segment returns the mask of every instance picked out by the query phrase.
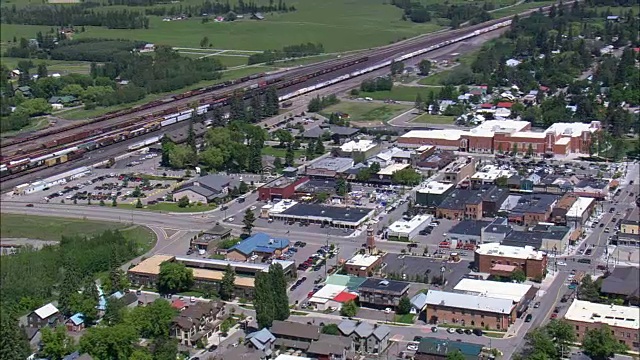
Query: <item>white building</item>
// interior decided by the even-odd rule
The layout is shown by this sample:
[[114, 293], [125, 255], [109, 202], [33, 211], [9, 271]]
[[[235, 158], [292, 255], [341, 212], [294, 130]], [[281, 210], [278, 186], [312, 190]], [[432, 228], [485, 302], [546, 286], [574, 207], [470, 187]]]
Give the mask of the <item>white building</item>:
[[518, 173], [514, 170], [508, 169], [502, 169], [497, 166], [489, 164], [485, 166], [473, 175], [471, 177], [471, 182], [479, 184], [494, 184], [497, 179], [503, 177], [508, 178]]
[[518, 259], [523, 259], [542, 260], [546, 256], [545, 252], [536, 250], [533, 246], [527, 246], [523, 247], [502, 245], [499, 243], [486, 243], [478, 245], [476, 249], [475, 253], [479, 255], [489, 255], [497, 257], [513, 258]]
[[382, 177], [391, 177], [396, 172], [407, 168], [410, 167], [410, 164], [406, 164], [394, 163], [380, 170], [377, 174], [378, 175]]
[[516, 283], [482, 280], [463, 278], [454, 288], [455, 291], [484, 296], [492, 298], [508, 299], [516, 303], [521, 302], [532, 289], [532, 285]]
[[582, 225], [586, 222], [590, 215], [591, 211], [594, 207], [595, 199], [590, 197], [578, 197], [578, 198], [567, 212], [566, 217], [567, 222], [567, 226], [577, 227]]
[[387, 231], [387, 236], [390, 238], [395, 238], [399, 240], [410, 241], [418, 235], [420, 231], [424, 229], [428, 226], [431, 221], [432, 217], [429, 215], [416, 215], [410, 220], [399, 220], [390, 225]]
[[313, 295], [309, 300], [309, 303], [317, 309], [317, 310], [322, 311], [329, 309], [330, 307], [338, 309], [341, 305], [339, 301], [334, 300], [337, 296], [343, 292], [347, 291], [347, 287], [342, 285], [327, 284], [315, 293]]
[[340, 151], [344, 153], [348, 153], [359, 152], [365, 153], [375, 148], [376, 144], [371, 140], [360, 140], [356, 141], [352, 140], [345, 143], [340, 147]]

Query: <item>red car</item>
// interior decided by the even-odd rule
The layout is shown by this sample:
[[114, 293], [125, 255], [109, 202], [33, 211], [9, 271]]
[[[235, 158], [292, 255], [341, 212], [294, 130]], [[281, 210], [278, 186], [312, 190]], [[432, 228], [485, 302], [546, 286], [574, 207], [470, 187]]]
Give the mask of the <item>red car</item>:
[[556, 319], [558, 315], [556, 314], [558, 313], [554, 313], [551, 315], [551, 319]]

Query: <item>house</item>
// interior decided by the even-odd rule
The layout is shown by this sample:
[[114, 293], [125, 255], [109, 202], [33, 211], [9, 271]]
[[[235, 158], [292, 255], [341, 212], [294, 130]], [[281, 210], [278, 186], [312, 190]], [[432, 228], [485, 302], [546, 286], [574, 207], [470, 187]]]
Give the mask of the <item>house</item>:
[[171, 303], [171, 307], [178, 310], [179, 311], [181, 311], [187, 308], [188, 306], [187, 302], [183, 301], [185, 300], [178, 299], [174, 299]]
[[246, 343], [248, 347], [261, 351], [265, 353], [265, 355], [269, 355], [273, 348], [276, 338], [267, 328], [263, 328], [263, 329], [256, 332], [251, 333], [246, 336]]
[[194, 250], [204, 250], [211, 253], [216, 249], [219, 241], [227, 239], [231, 236], [231, 229], [224, 226], [217, 222], [214, 227], [210, 229], [205, 231], [197, 237], [191, 241], [190, 248]]
[[481, 359], [483, 346], [476, 344], [458, 341], [454, 341], [427, 337], [423, 337], [420, 341], [417, 352], [414, 357], [415, 360], [442, 360], [447, 359], [449, 353], [456, 352], [460, 352], [466, 360], [474, 360]]
[[65, 95], [67, 96], [53, 96], [48, 100], [49, 104], [60, 104], [66, 106], [71, 106], [79, 102], [79, 101], [75, 96], [69, 95]]
[[319, 326], [286, 321], [282, 321], [274, 320], [270, 332], [276, 337], [275, 344], [276, 346], [301, 350], [305, 351], [308, 349], [311, 342], [319, 340], [321, 331]]
[[257, 233], [243, 240], [229, 249], [226, 255], [229, 260], [238, 261], [247, 261], [251, 258], [256, 255], [261, 258], [263, 257], [278, 256], [284, 253], [290, 247], [290, 242], [288, 239], [280, 238], [275, 238], [265, 233]]
[[173, 192], [173, 200], [177, 202], [178, 201], [185, 196], [189, 199], [190, 203], [200, 202], [201, 203], [209, 203], [216, 199], [225, 197], [228, 193], [231, 180], [229, 177], [220, 175], [211, 174], [200, 177], [192, 182], [188, 183], [177, 190]]
[[361, 305], [376, 308], [384, 308], [389, 307], [394, 308], [398, 306], [401, 297], [406, 296], [407, 293], [410, 287], [410, 283], [406, 282], [383, 279], [369, 278], [359, 286], [358, 291], [360, 298], [359, 298]]
[[345, 320], [338, 324], [338, 328], [342, 335], [350, 338], [356, 352], [362, 352], [372, 354], [377, 354], [386, 349], [388, 345], [390, 336], [390, 329], [388, 326], [375, 324], [371, 324], [367, 322], [358, 322], [351, 320]]
[[627, 304], [634, 306], [640, 305], [640, 270], [636, 267], [616, 267], [613, 271], [607, 274], [602, 281], [601, 289], [600, 292], [611, 298], [615, 298], [622, 299]]
[[63, 316], [56, 307], [52, 303], [48, 303], [32, 312], [27, 317], [27, 326], [36, 328], [40, 329], [46, 326], [53, 327], [57, 326], [62, 320]]
[[355, 128], [332, 125], [327, 126], [325, 125], [319, 125], [321, 126], [314, 127], [307, 130], [301, 136], [306, 139], [316, 139], [321, 138], [327, 134], [330, 136], [336, 134], [340, 138], [350, 138], [358, 133], [359, 129]]
[[77, 351], [73, 353], [66, 356], [61, 359], [64, 360], [91, 360], [93, 359], [90, 355], [86, 353], [82, 354], [79, 352]]
[[426, 294], [422, 292], [419, 292], [410, 299], [411, 306], [411, 310], [409, 311], [413, 314], [421, 314], [424, 310], [427, 304], [426, 300]]
[[326, 334], [320, 334], [318, 341], [312, 341], [306, 351], [307, 356], [321, 360], [330, 360], [347, 359], [347, 353], [352, 347], [350, 339], [346, 337]]
[[81, 313], [76, 313], [68, 319], [65, 323], [65, 325], [67, 329], [67, 331], [72, 332], [78, 332], [82, 331], [85, 327], [84, 320], [84, 315]]
[[136, 307], [138, 304], [138, 296], [133, 292], [127, 292], [123, 294], [122, 292], [118, 291], [109, 296], [112, 298], [117, 299], [119, 299], [124, 305], [124, 306], [129, 308]]
[[21, 86], [17, 88], [16, 91], [17, 92], [21, 93], [24, 97], [32, 97], [32, 91], [30, 87], [28, 86]]
[[206, 339], [219, 329], [224, 313], [224, 303], [218, 302], [199, 302], [194, 305], [189, 306], [173, 319], [170, 330], [170, 336], [178, 339], [179, 343], [186, 346], [193, 346], [201, 339]]

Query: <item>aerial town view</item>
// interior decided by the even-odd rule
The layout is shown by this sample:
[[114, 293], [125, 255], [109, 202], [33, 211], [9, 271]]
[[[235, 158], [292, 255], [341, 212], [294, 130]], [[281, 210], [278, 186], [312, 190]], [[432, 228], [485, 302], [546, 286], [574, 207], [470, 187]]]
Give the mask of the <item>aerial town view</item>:
[[638, 360], [640, 355], [640, 2], [636, 0], [277, 0], [0, 0], [0, 360], [480, 360]]

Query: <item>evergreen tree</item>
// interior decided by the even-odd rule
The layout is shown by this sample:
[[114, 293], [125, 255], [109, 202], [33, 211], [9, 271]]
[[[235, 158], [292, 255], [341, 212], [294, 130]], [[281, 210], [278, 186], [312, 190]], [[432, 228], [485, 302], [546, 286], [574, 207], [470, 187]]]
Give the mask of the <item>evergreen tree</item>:
[[[189, 121], [188, 132], [187, 138], [186, 142], [192, 152], [197, 153], [196, 137], [194, 129], [194, 118], [196, 113], [194, 109], [192, 116]], [[193, 164], [191, 165], [195, 165], [197, 164]]]
[[417, 93], [416, 95], [415, 104], [414, 102], [414, 107], [419, 110], [422, 110], [424, 106], [424, 102], [422, 98], [420, 93]]
[[24, 331], [20, 327], [18, 321], [14, 318], [4, 309], [2, 309], [0, 315], [0, 359], [25, 359], [29, 356], [30, 352], [29, 342], [26, 338]]
[[263, 167], [262, 166], [262, 147], [258, 146], [258, 144], [253, 144], [253, 143], [249, 146], [248, 163], [247, 170], [251, 173], [257, 174], [262, 172]]
[[273, 292], [271, 288], [271, 278], [268, 273], [260, 272], [256, 274], [255, 281], [255, 296], [254, 303], [256, 314], [256, 320], [258, 323], [259, 328], [270, 327], [273, 322], [275, 314], [275, 306]]
[[232, 267], [228, 264], [225, 270], [222, 280], [220, 284], [220, 288], [219, 292], [221, 299], [227, 301], [232, 299], [233, 297], [235, 286], [235, 280], [236, 274]]
[[326, 150], [323, 142], [321, 138], [318, 138], [316, 143], [315, 150], [316, 154], [324, 154]]
[[72, 312], [72, 295], [76, 293], [79, 289], [79, 280], [81, 277], [73, 261], [68, 261], [67, 263], [63, 268], [63, 279], [59, 286], [58, 305], [59, 309], [64, 315], [69, 316], [73, 315]]
[[276, 156], [274, 159], [273, 164], [274, 168], [277, 170], [279, 170], [283, 168], [282, 160], [281, 158]]
[[48, 75], [48, 70], [46, 64], [42, 63], [40, 63], [37, 68], [37, 72], [38, 78], [46, 78]]
[[248, 208], [247, 208], [244, 215], [243, 224], [243, 233], [247, 235], [251, 235], [252, 230], [254, 226], [255, 219], [255, 215], [253, 211]]
[[266, 89], [265, 95], [264, 107], [263, 116], [270, 116], [277, 115], [279, 111], [279, 102], [277, 92], [275, 86], [271, 86]]
[[313, 141], [309, 141], [307, 144], [306, 150], [306, 154], [307, 160], [312, 159], [315, 155], [315, 145]]
[[293, 166], [294, 164], [295, 158], [295, 154], [293, 149], [291, 145], [289, 145], [286, 150], [285, 157], [285, 164], [288, 166]]
[[269, 269], [269, 274], [271, 286], [271, 291], [273, 292], [274, 306], [274, 319], [282, 321], [286, 320], [290, 316], [290, 311], [286, 287], [287, 286], [284, 272], [280, 264], [272, 264]]
[[263, 115], [264, 107], [261, 97], [257, 95], [251, 98], [251, 110], [254, 123], [255, 122], [260, 120], [265, 116]]

